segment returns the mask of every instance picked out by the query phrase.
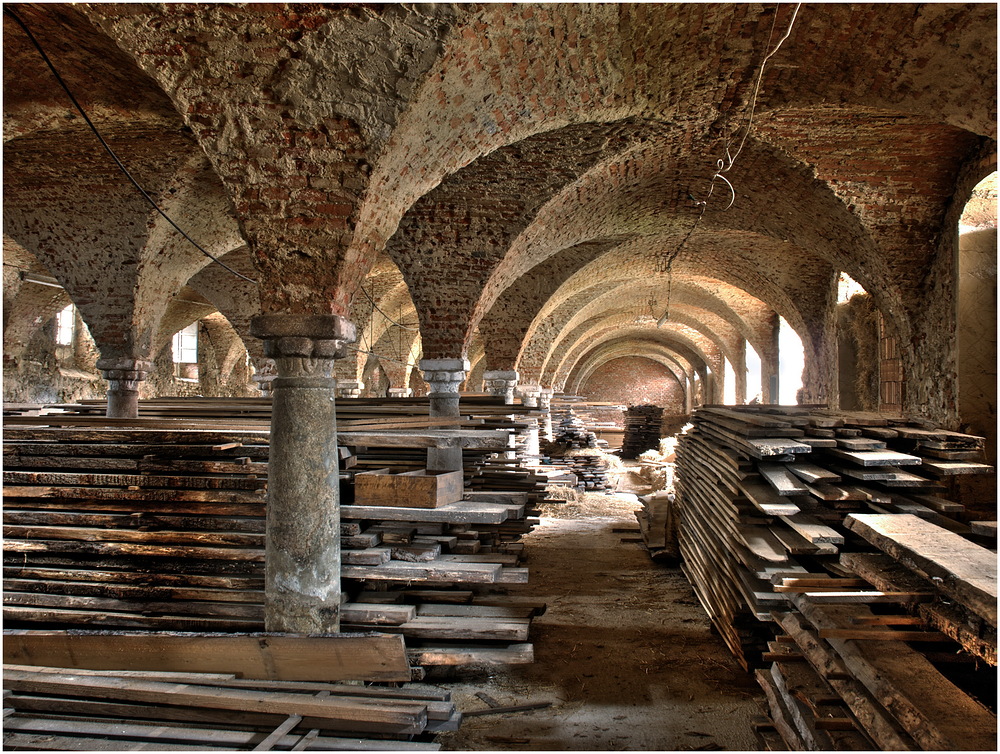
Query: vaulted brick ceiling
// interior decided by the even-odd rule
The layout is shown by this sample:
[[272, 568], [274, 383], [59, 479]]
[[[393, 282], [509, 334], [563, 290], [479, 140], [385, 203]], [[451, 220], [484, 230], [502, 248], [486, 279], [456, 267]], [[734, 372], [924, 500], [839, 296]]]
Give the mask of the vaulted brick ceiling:
[[[56, 277], [81, 309], [103, 354], [147, 352], [166, 335], [158, 330], [168, 302], [188, 283], [229, 318], [242, 336], [254, 311], [345, 314], [383, 343], [396, 319], [420, 325], [424, 357], [462, 357], [476, 338], [490, 369], [520, 369], [536, 381], [656, 344], [699, 367], [710, 355], [655, 323], [661, 312], [638, 324], [637, 312], [674, 303], [675, 325], [706, 339], [716, 354], [732, 350], [737, 335], [761, 346], [774, 313], [783, 315], [802, 336], [812, 377], [830, 368], [829, 326], [836, 276], [842, 269], [864, 284], [901, 338], [953, 360], [947, 337], [919, 320], [944, 316], [950, 295], [951, 230], [974, 184], [995, 166], [996, 8], [988, 4], [828, 4], [800, 6], [792, 31], [769, 63], [753, 100], [760, 63], [791, 23], [794, 5], [702, 4], [339, 5], [333, 4], [14, 4], [10, 6], [29, 24], [95, 122], [151, 194], [213, 254], [226, 255], [258, 285], [234, 278], [172, 234], [115, 171], [14, 21], [4, 16], [5, 244], [26, 250], [30, 264]], [[703, 218], [699, 204], [728, 145], [737, 160], [726, 176], [735, 196], [718, 180]], [[598, 332], [615, 342], [596, 358], [583, 341]], [[914, 354], [904, 356], [912, 373], [930, 369]]]

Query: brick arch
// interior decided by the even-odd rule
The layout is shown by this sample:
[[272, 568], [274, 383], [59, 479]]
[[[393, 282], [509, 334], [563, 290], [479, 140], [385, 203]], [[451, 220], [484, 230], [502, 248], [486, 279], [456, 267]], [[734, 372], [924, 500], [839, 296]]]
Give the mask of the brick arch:
[[[141, 71], [132, 58], [92, 24], [75, 5], [62, 3], [39, 6], [19, 4], [15, 10], [54, 62], [60, 74], [90, 117], [102, 130], [121, 122], [123, 113], [128, 113], [128, 120], [175, 130], [183, 125], [182, 119], [167, 96], [153, 79]], [[38, 132], [60, 131], [69, 123], [79, 123], [79, 118], [51, 73], [20, 27], [5, 14], [3, 19], [4, 45], [4, 142]]]
[[[624, 113], [652, 113], [665, 118], [683, 115], [706, 128], [733, 101], [745, 103], [755, 69], [766, 47], [772, 11], [740, 6], [563, 4], [547, 6], [487, 7], [459, 20], [446, 43], [443, 56], [401, 121], [389, 149], [420, 145], [407, 151], [407, 175], [400, 175], [401, 161], [387, 159], [374, 176], [375, 197], [403, 195], [406, 208], [448, 174], [482, 155], [532, 134], [582, 120], [610, 120]], [[914, 113], [937, 112], [945, 122], [980, 133], [996, 133], [989, 85], [982, 88], [974, 69], [959, 62], [996, 46], [989, 30], [995, 26], [995, 9], [980, 7], [830, 5], [806, 9], [781, 54], [792, 66], [771, 69], [762, 94], [761, 109], [802, 101], [806, 103], [828, 101]], [[718, 62], [719, 81], [712, 81], [695, 61]], [[952, 42], [952, 34], [927, 33], [936, 28], [969, 30]], [[791, 8], [781, 7], [779, 28], [788, 22]], [[836, 46], [819, 44], [836, 30]], [[886, 61], [902, 57], [906, 63], [888, 68]], [[937, 79], [934, 71], [949, 70], [954, 76]]]
[[638, 344], [645, 342], [670, 343], [678, 353], [694, 365], [710, 365], [714, 372], [722, 372], [722, 353], [710, 339], [685, 325], [674, 324], [654, 331], [632, 325], [627, 315], [582, 324], [578, 329], [580, 337], [567, 338], [567, 348], [557, 352], [543, 374], [543, 384], [565, 384], [568, 377], [588, 351], [607, 341], [634, 341]]
[[[150, 358], [161, 307], [209, 260], [176, 235], [125, 180], [86, 130], [68, 127], [57, 133], [40, 131], [5, 144], [5, 230], [49, 267], [78, 307], [104, 358]], [[241, 244], [223, 195], [203, 156], [185, 135], [138, 125], [116, 128], [110, 135], [119, 153], [167, 213], [193, 233], [209, 251], [221, 255]]]
[[[259, 290], [256, 285], [232, 274], [218, 265], [208, 264], [188, 281], [188, 286], [213, 305], [226, 319], [240, 337], [244, 347], [254, 359], [264, 359], [262, 341], [250, 335], [250, 321], [260, 310]], [[221, 257], [221, 262], [253, 280], [256, 274], [248, 250], [245, 245]]]
[[356, 295], [351, 308], [351, 321], [355, 323], [358, 335], [358, 341], [348, 349], [348, 357], [337, 362], [338, 379], [361, 380], [366, 355], [362, 351], [369, 350], [379, 353], [380, 343], [388, 343], [385, 339], [390, 332], [394, 332], [396, 342], [402, 337], [406, 342], [408, 351], [420, 338], [416, 310], [410, 295], [408, 287], [398, 267], [386, 256], [364, 283], [365, 290], [375, 301], [377, 310], [365, 294]]
[[[516, 236], [531, 223], [540, 206], [609, 154], [616, 154], [668, 129], [660, 123], [631, 119], [617, 122], [576, 124], [538, 134], [485, 155], [445, 178], [436, 188], [423, 196], [405, 215], [385, 250], [398, 265], [411, 289], [419, 313], [427, 358], [448, 358], [464, 352], [471, 334], [480, 320], [474, 315], [485, 283], [506, 254]], [[577, 253], [594, 255], [594, 248], [580, 248]], [[559, 269], [540, 271], [566, 275]]]
[[[526, 341], [518, 366], [526, 382], [538, 381], [569, 332], [582, 322], [610, 314], [621, 309], [623, 303], [627, 306], [632, 323], [641, 322], [645, 328], [653, 329], [662, 310], [658, 308], [655, 315], [649, 311], [648, 298], [653, 293], [659, 293], [655, 279], [641, 283], [628, 279], [618, 280], [612, 275], [610, 280], [595, 283], [554, 305], [546, 318], [536, 318], [530, 339]], [[733, 363], [740, 363], [739, 340], [746, 337], [766, 358], [774, 350], [766, 337], [773, 325], [770, 317], [759, 316], [752, 329], [727, 306], [727, 300], [738, 300], [732, 296], [739, 293], [739, 289], [726, 290], [725, 284], [720, 284], [728, 298], [717, 298], [709, 289], [681, 280], [674, 290], [674, 311], [680, 311], [684, 322], [702, 330], [721, 343], [725, 342], [727, 355]], [[694, 278], [694, 283], [705, 284], [711, 282]]]
[[[778, 309], [782, 292], [788, 309], [815, 290], [815, 282], [836, 268], [866, 278], [871, 288], [892, 286], [886, 276], [867, 272], [876, 250], [866, 230], [833, 192], [818, 185], [808, 168], [767, 145], [749, 141], [740, 164], [766, 163], [766, 170], [748, 171], [737, 167], [730, 176], [738, 191], [737, 203], [727, 212], [709, 210], [677, 260], [686, 259], [690, 272], [717, 277], [717, 271], [742, 267], [744, 277], [755, 277], [759, 285], [740, 285]], [[555, 197], [538, 212], [535, 222], [520, 234], [485, 288], [479, 309], [486, 311], [502, 290], [541, 261], [564, 249], [590, 239], [618, 235], [638, 236], [613, 251], [620, 258], [625, 254], [634, 254], [636, 266], [649, 257], [660, 257], [679, 246], [697, 220], [699, 210], [691, 205], [690, 192], [704, 193], [710, 171], [692, 163], [688, 146], [669, 139], [652, 139], [618, 159], [602, 163]], [[755, 249], [752, 259], [745, 250], [751, 243]], [[822, 228], [814, 220], [823, 217]], [[781, 279], [772, 283], [775, 272]]]
[[30, 284], [21, 286], [17, 293], [4, 306], [4, 317], [8, 321], [3, 333], [3, 363], [13, 366], [18, 364], [32, 338], [40, 329], [51, 321], [53, 317], [72, 302], [64, 289], [57, 287]]
[[660, 332], [653, 338], [628, 338], [627, 342], [615, 337], [614, 333], [607, 333], [606, 337], [582, 348], [580, 353], [573, 366], [564, 370], [554, 378], [554, 386], [577, 384], [581, 372], [590, 366], [599, 366], [607, 361], [627, 355], [659, 354], [663, 359], [683, 359], [692, 365], [692, 372], [703, 372], [707, 363], [696, 347], [682, 335], [670, 332]]
[[674, 361], [670, 358], [658, 352], [648, 351], [641, 354], [624, 353], [618, 357], [607, 354], [603, 355], [599, 363], [591, 363], [576, 376], [575, 380], [570, 379], [571, 387], [570, 392], [582, 395], [588, 395], [586, 387], [595, 374], [603, 367], [624, 359], [638, 359], [647, 360], [664, 367], [667, 373], [677, 384], [682, 392], [686, 391], [687, 379], [686, 375], [678, 376], [673, 367]]
[[670, 320], [658, 329], [653, 320], [644, 313], [637, 313], [634, 307], [627, 304], [623, 307], [623, 301], [627, 301], [627, 294], [620, 289], [626, 286], [619, 286], [597, 296], [577, 312], [566, 324], [559, 338], [553, 343], [542, 373], [552, 370], [552, 364], [560, 365], [562, 357], [574, 350], [578, 343], [592, 336], [595, 326], [605, 321], [620, 326], [627, 326], [634, 330], [645, 330], [654, 334], [659, 329], [670, 328], [680, 325], [702, 336], [733, 363], [739, 363], [738, 351], [742, 341], [736, 328], [729, 327], [719, 318], [714, 324], [722, 328], [721, 332], [712, 329], [704, 317], [700, 317], [691, 309], [678, 307], [673, 313]]

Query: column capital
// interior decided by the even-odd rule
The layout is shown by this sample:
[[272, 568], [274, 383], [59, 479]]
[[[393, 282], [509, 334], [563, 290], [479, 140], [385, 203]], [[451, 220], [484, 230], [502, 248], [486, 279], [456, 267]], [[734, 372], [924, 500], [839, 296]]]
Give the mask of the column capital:
[[365, 386], [363, 382], [355, 380], [345, 380], [337, 379], [336, 386], [338, 397], [345, 398], [355, 398], [359, 397]]
[[457, 396], [460, 385], [465, 379], [470, 368], [469, 360], [465, 359], [425, 359], [420, 361], [419, 365], [425, 381], [430, 385], [431, 395], [440, 394], [453, 394]]
[[129, 358], [112, 358], [106, 359], [102, 358], [97, 361], [96, 368], [101, 371], [104, 379], [112, 383], [123, 383], [120, 388], [128, 390], [136, 390], [138, 382], [144, 381], [153, 367], [152, 361]]
[[265, 356], [276, 359], [286, 357], [328, 359], [342, 358], [346, 352], [346, 345], [356, 340], [356, 332], [354, 324], [344, 317], [336, 315], [261, 314], [251, 319], [251, 334], [264, 341]]
[[541, 389], [539, 385], [532, 385], [518, 385], [515, 392], [521, 396], [523, 404], [528, 407], [537, 407]]
[[519, 372], [512, 370], [489, 370], [484, 372], [483, 379], [486, 380], [497, 380], [512, 381], [516, 382], [519, 378]]
[[484, 373], [484, 386], [490, 394], [503, 397], [508, 405], [513, 404], [514, 400], [514, 390], [517, 383], [518, 373], [512, 370], [491, 370]]

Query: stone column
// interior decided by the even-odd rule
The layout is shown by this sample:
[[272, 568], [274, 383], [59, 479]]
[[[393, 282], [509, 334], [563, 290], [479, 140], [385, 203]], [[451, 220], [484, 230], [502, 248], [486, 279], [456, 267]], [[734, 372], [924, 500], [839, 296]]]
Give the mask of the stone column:
[[761, 378], [762, 402], [766, 404], [779, 404], [779, 350], [780, 320], [778, 315], [774, 314], [772, 318], [772, 324], [765, 352], [761, 353]]
[[264, 397], [270, 397], [273, 385], [273, 381], [277, 375], [276, 367], [273, 359], [267, 358], [254, 358], [254, 363], [255, 371], [252, 380], [257, 386]]
[[273, 381], [265, 556], [265, 631], [322, 634], [338, 632], [341, 597], [340, 582], [339, 479], [335, 409], [336, 381], [333, 376], [334, 360], [343, 357], [346, 344], [355, 340], [354, 324], [337, 315], [265, 315], [256, 316], [251, 323], [252, 335], [264, 340], [265, 354], [275, 360], [278, 375]]
[[509, 371], [492, 370], [484, 372], [483, 378], [485, 391], [495, 396], [502, 396], [505, 400], [505, 404], [510, 405], [514, 403], [514, 390], [516, 386], [519, 375], [516, 371]]
[[360, 397], [361, 393], [364, 389], [364, 383], [356, 380], [337, 380], [336, 389], [336, 396], [342, 398], [356, 398]]
[[735, 377], [735, 401], [738, 406], [746, 403], [748, 390], [747, 382], [746, 352], [746, 341], [741, 339], [740, 342], [740, 348], [735, 352], [736, 359], [732, 364]]
[[[429, 402], [429, 414], [431, 418], [443, 417], [454, 418], [459, 417], [459, 387], [465, 379], [470, 367], [469, 361], [463, 358], [455, 359], [422, 359], [419, 365], [425, 380], [430, 385]], [[437, 471], [451, 471], [463, 469], [462, 452], [460, 446], [450, 448], [429, 448], [427, 456], [428, 470]]]
[[98, 359], [96, 366], [108, 384], [106, 417], [111, 418], [138, 418], [139, 383], [145, 380], [152, 367], [151, 361], [128, 358]]
[[551, 403], [554, 391], [552, 388], [540, 388], [538, 398], [538, 407], [542, 409], [544, 413], [542, 424], [542, 435], [546, 440], [550, 442], [554, 440], [551, 410]]
[[388, 392], [390, 398], [407, 398], [411, 396], [411, 392], [410, 388], [389, 388]]
[[537, 408], [539, 404], [539, 399], [541, 388], [537, 385], [521, 385], [516, 388], [516, 393], [520, 396], [525, 407]]

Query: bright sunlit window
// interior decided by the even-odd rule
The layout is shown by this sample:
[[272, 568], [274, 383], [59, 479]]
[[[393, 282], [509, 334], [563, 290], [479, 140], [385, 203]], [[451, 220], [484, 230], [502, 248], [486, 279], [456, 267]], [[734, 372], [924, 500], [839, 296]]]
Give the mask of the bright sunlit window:
[[800, 337], [782, 316], [780, 320], [779, 337], [779, 403], [785, 405], [798, 405], [797, 392], [802, 386], [802, 374], [804, 367], [804, 350]]
[[728, 358], [724, 358], [724, 370], [723, 403], [726, 405], [736, 405], [736, 374], [734, 369]]
[[838, 303], [845, 303], [851, 298], [856, 295], [864, 295], [868, 292], [862, 286], [845, 272], [841, 271], [838, 283]]
[[173, 359], [174, 363], [197, 363], [198, 359], [198, 323], [195, 322], [187, 327], [179, 331], [174, 335], [173, 342]]
[[746, 399], [748, 403], [752, 401], [756, 398], [762, 402], [762, 376], [761, 371], [762, 363], [759, 355], [749, 342], [745, 342], [746, 381], [747, 379]]
[[71, 345], [73, 341], [75, 325], [75, 315], [74, 306], [71, 304], [57, 314], [57, 326], [56, 341], [58, 345]]

